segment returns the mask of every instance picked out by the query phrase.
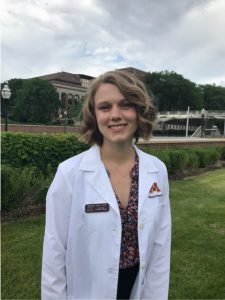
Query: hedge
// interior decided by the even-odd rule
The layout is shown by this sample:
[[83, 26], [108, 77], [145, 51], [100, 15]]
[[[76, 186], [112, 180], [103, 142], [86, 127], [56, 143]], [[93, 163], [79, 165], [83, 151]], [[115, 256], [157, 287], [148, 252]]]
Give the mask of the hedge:
[[[88, 149], [88, 146], [78, 141], [78, 138], [73, 134], [68, 134], [64, 135], [60, 134], [50, 135], [3, 132], [2, 137], [2, 212], [10, 211], [10, 210], [37, 203], [44, 203], [46, 193], [59, 163], [68, 158]], [[212, 165], [219, 160], [225, 160], [225, 146], [221, 147], [212, 147], [204, 148], [200, 147], [184, 148], [175, 148], [157, 149], [148, 147], [143, 149], [146, 152], [156, 156], [166, 164], [169, 174], [183, 173], [188, 169], [196, 169]]]
[[[88, 149], [88, 146], [80, 142], [74, 134], [61, 134], [47, 135], [39, 134], [17, 133], [8, 132], [2, 134], [2, 163], [10, 165], [17, 168], [22, 168], [30, 166], [35, 167], [44, 174], [48, 174], [50, 169], [54, 173], [59, 163], [83, 151]], [[150, 147], [142, 149], [146, 152], [154, 155], [160, 158], [167, 166], [169, 174], [173, 174], [177, 172], [181, 172], [190, 168], [200, 168], [212, 165], [218, 160], [222, 159], [225, 160], [225, 146], [219, 147], [211, 146], [206, 148], [200, 147], [155, 149]]]
[[59, 163], [66, 159], [83, 151], [89, 148], [88, 146], [78, 141], [78, 138], [73, 134], [57, 134], [53, 135], [51, 134], [47, 135], [40, 134], [18, 133], [6, 132], [8, 133], [2, 133], [2, 164], [8, 164], [14, 167], [18, 168], [30, 166], [34, 166], [38, 169], [44, 174], [48, 174], [48, 169], [51, 168], [55, 171]]
[[183, 148], [167, 148], [162, 150], [158, 149], [144, 148], [143, 150], [148, 153], [156, 156], [162, 160], [166, 164], [169, 174], [181, 173], [188, 169], [194, 169], [206, 167], [211, 166], [219, 160], [225, 160], [225, 146], [219, 147], [212, 146], [205, 148], [201, 147]]

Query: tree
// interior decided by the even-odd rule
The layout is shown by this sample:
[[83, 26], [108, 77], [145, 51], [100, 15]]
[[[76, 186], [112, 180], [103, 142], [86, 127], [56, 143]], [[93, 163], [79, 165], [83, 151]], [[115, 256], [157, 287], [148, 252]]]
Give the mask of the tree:
[[22, 86], [16, 93], [15, 104], [13, 108], [13, 119], [17, 121], [39, 123], [46, 123], [52, 120], [57, 114], [60, 103], [59, 99], [58, 94], [55, 88], [50, 82], [36, 78], [24, 80]]
[[200, 85], [202, 92], [204, 104], [203, 105], [206, 110], [221, 110], [225, 111], [225, 87], [220, 86], [216, 86], [215, 84], [208, 84], [204, 85]]
[[80, 100], [76, 102], [75, 105], [75, 106], [72, 112], [72, 116], [74, 120], [75, 123], [80, 122], [82, 118], [82, 110], [84, 102], [81, 100]]
[[193, 109], [198, 109], [202, 108], [203, 100], [201, 90], [196, 84], [185, 78], [181, 75], [174, 72], [163, 71], [161, 72], [156, 72], [148, 73], [146, 77], [146, 86], [150, 94], [153, 94], [159, 111], [183, 110], [187, 110], [188, 105]]

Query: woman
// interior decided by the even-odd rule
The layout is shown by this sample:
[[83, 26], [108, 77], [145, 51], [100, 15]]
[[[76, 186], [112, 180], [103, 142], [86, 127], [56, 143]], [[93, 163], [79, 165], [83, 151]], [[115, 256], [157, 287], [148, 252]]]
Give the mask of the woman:
[[43, 255], [42, 278], [42, 299], [167, 299], [169, 282], [171, 226], [167, 171], [165, 165], [158, 159], [141, 151], [133, 144], [133, 140], [142, 137], [146, 139], [151, 135], [153, 127], [154, 111], [153, 105], [143, 84], [136, 77], [121, 71], [112, 71], [106, 73], [94, 80], [89, 89], [83, 112], [82, 140], [93, 146], [88, 150], [65, 161], [59, 165], [58, 169], [47, 195], [46, 212], [46, 223]]

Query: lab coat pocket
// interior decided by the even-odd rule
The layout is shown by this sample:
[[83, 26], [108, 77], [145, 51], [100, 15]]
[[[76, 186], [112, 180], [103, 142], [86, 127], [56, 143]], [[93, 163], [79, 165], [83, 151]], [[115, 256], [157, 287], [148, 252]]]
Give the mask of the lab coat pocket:
[[85, 212], [85, 207], [84, 209], [84, 219], [86, 227], [89, 233], [95, 233], [96, 231], [99, 233], [101, 233], [107, 227], [109, 220], [110, 212], [110, 208], [109, 210], [101, 211], [96, 211], [94, 210], [90, 212], [87, 212], [87, 207]]

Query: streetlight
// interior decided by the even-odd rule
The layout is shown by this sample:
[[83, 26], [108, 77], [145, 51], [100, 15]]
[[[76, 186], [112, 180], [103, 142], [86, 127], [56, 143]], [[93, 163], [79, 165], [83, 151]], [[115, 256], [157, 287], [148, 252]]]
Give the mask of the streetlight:
[[61, 124], [61, 120], [63, 116], [62, 115], [61, 109], [59, 107], [58, 112], [59, 121]]
[[204, 107], [201, 111], [201, 117], [202, 115], [201, 122], [201, 139], [203, 137], [204, 127], [204, 122], [205, 114], [205, 110]]
[[5, 101], [4, 100], [5, 104], [4, 102], [5, 108], [5, 117], [4, 115], [5, 121], [5, 131], [8, 131], [8, 100], [10, 99], [11, 95], [11, 91], [8, 86], [8, 82], [7, 81], [5, 85], [4, 86], [4, 87], [1, 92], [2, 96], [2, 97]]
[[64, 129], [64, 133], [66, 133], [67, 125], [67, 112], [65, 109], [64, 113], [65, 125]]

